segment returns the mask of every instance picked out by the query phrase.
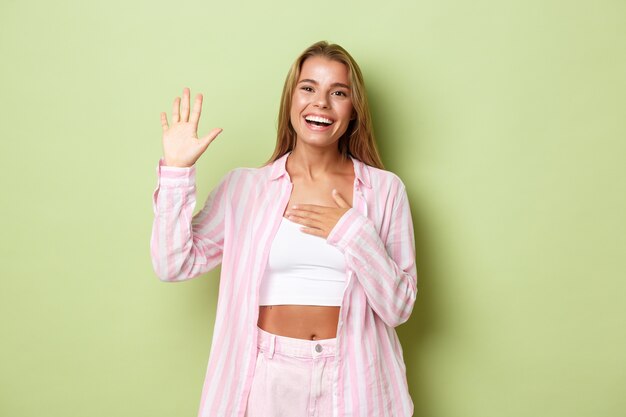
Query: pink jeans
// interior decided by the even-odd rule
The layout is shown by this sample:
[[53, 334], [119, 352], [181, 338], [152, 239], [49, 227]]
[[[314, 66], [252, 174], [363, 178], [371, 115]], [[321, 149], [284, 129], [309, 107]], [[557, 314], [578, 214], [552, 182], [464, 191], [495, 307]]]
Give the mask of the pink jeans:
[[258, 351], [255, 371], [246, 411], [245, 417], [332, 417], [332, 372], [335, 355], [336, 339], [310, 340], [291, 338], [272, 334], [258, 328]]

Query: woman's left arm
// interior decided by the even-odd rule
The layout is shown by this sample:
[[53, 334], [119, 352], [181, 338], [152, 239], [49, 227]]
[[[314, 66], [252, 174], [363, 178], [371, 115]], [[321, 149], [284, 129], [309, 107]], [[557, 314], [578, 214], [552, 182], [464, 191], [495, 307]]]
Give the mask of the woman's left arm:
[[369, 303], [373, 309], [387, 325], [395, 327], [407, 321], [412, 311], [417, 293], [417, 276], [415, 260], [415, 246], [413, 224], [408, 199], [404, 185], [400, 185], [391, 209], [388, 234], [384, 242], [380, 237], [373, 222], [354, 208], [348, 209], [329, 233], [326, 242], [337, 247], [345, 254], [347, 266], [354, 271], [366, 294]]

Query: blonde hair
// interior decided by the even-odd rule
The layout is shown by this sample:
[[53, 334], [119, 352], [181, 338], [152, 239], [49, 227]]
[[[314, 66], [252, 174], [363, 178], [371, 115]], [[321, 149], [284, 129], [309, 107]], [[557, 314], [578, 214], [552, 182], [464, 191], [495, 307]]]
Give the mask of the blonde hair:
[[295, 61], [289, 71], [285, 81], [281, 99], [278, 121], [277, 138], [275, 149], [267, 164], [271, 163], [293, 149], [296, 144], [296, 133], [291, 125], [290, 114], [293, 93], [301, 72], [302, 65], [307, 58], [318, 56], [343, 63], [348, 68], [352, 103], [356, 117], [350, 122], [346, 131], [339, 140], [338, 148], [342, 156], [347, 159], [349, 155], [369, 165], [382, 169], [383, 165], [379, 155], [374, 136], [371, 117], [362, 74], [357, 64], [347, 51], [337, 44], [330, 44], [325, 41], [320, 41], [307, 48]]

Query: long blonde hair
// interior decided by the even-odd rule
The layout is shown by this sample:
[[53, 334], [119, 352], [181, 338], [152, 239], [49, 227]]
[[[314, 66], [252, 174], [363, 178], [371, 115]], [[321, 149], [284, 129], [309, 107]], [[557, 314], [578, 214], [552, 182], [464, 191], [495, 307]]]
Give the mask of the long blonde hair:
[[272, 156], [266, 164], [273, 162], [288, 152], [294, 149], [296, 142], [296, 133], [291, 125], [290, 114], [293, 93], [299, 77], [303, 62], [310, 57], [319, 56], [343, 63], [348, 68], [352, 103], [356, 116], [349, 124], [346, 131], [339, 140], [338, 147], [342, 156], [347, 159], [349, 155], [369, 165], [382, 169], [383, 165], [379, 155], [374, 136], [370, 112], [362, 74], [357, 64], [347, 51], [337, 44], [330, 44], [325, 41], [320, 41], [307, 48], [295, 61], [289, 71], [285, 81], [281, 99], [279, 114], [276, 146]]

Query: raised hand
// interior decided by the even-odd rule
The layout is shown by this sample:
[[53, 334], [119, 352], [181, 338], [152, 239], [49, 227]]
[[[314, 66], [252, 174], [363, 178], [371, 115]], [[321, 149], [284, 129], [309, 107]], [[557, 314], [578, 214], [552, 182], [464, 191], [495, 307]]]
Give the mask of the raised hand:
[[190, 115], [190, 92], [189, 88], [184, 88], [182, 102], [180, 97], [175, 98], [173, 105], [171, 127], [168, 123], [165, 111], [161, 113], [161, 121], [163, 133], [162, 141], [165, 163], [168, 166], [181, 167], [188, 167], [193, 166], [207, 148], [210, 143], [221, 133], [222, 129], [218, 128], [213, 129], [205, 136], [201, 138], [197, 138], [197, 129], [202, 107], [203, 94], [197, 94], [195, 98], [193, 110]]

